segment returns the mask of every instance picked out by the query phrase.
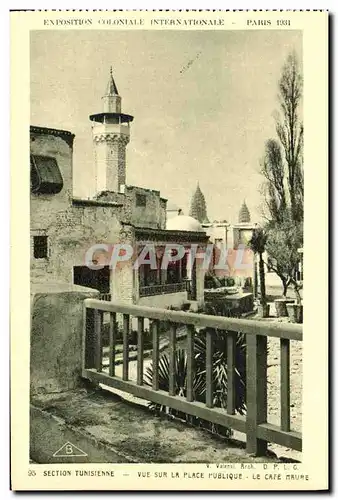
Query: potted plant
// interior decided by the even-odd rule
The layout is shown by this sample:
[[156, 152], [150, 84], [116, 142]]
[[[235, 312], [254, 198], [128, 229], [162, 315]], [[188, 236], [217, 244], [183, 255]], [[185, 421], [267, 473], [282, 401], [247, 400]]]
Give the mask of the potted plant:
[[302, 286], [299, 282], [295, 281], [294, 284], [294, 288], [296, 296], [296, 301], [292, 303], [289, 303], [286, 305], [287, 309], [288, 316], [291, 322], [294, 323], [302, 323], [303, 321], [303, 308], [302, 299], [300, 294], [300, 290]]
[[288, 305], [293, 303], [294, 301], [293, 299], [289, 299], [285, 297], [277, 299], [274, 300], [276, 314], [277, 317], [286, 317], [288, 316], [288, 312], [287, 307]]

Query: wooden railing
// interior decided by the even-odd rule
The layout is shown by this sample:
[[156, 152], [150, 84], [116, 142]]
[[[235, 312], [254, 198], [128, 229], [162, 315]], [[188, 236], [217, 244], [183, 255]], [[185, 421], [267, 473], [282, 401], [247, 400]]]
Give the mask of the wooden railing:
[[99, 300], [104, 301], [111, 301], [111, 294], [109, 293], [102, 293], [104, 294], [100, 294], [99, 299]]
[[[252, 454], [265, 455], [268, 441], [301, 451], [302, 447], [302, 435], [290, 429], [290, 340], [302, 341], [302, 325], [263, 322], [251, 320], [205, 315], [111, 302], [105, 302], [93, 299], [85, 299], [84, 306], [83, 366], [82, 376], [96, 383], [100, 383], [155, 403], [166, 406], [187, 414], [245, 433], [247, 440], [247, 451]], [[267, 337], [279, 338], [281, 354], [280, 377], [281, 418], [280, 427], [267, 422]], [[227, 370], [228, 376], [227, 409], [213, 407], [213, 341], [215, 330], [223, 331], [227, 338]], [[205, 404], [194, 400], [193, 386], [194, 376], [194, 337], [196, 328], [206, 328], [206, 395]], [[246, 416], [235, 414], [235, 376], [236, 336], [240, 332], [246, 335]], [[175, 395], [175, 366], [176, 330], [179, 325], [185, 325], [187, 329], [186, 349], [187, 353], [187, 380], [186, 397]], [[159, 391], [159, 336], [160, 326], [163, 321], [169, 326], [169, 392]], [[146, 386], [143, 381], [144, 359], [143, 343], [144, 339], [144, 318], [150, 319], [153, 345], [152, 357], [153, 371], [152, 386]], [[137, 348], [137, 381], [129, 381], [129, 349], [130, 317], [138, 317]], [[102, 320], [104, 311], [110, 313], [110, 326], [109, 373], [104, 373], [102, 369]], [[123, 355], [122, 378], [115, 375], [115, 351], [117, 335], [117, 314], [122, 314], [123, 342]]]
[[190, 289], [190, 280], [186, 280], [181, 282], [177, 283], [155, 284], [155, 285], [140, 287], [140, 296], [151, 296], [165, 294], [189, 291]]

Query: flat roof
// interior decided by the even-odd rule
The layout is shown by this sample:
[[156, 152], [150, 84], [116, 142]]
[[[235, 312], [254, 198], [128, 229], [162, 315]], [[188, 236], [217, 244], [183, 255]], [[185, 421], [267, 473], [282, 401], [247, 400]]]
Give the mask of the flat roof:
[[152, 240], [159, 240], [179, 243], [180, 241], [185, 242], [206, 242], [209, 240], [209, 236], [205, 232], [199, 231], [191, 231], [159, 229], [148, 228], [142, 227], [138, 227], [134, 226], [135, 232], [135, 237]]
[[36, 134], [51, 135], [60, 137], [64, 139], [70, 147], [72, 147], [75, 136], [72, 132], [65, 130], [46, 127], [37, 126], [31, 125], [30, 128], [30, 134]]
[[92, 206], [103, 207], [107, 206], [112, 207], [120, 207], [124, 205], [122, 203], [114, 202], [109, 202], [96, 200], [90, 199], [73, 198], [72, 200], [72, 204], [74, 205], [81, 206]]

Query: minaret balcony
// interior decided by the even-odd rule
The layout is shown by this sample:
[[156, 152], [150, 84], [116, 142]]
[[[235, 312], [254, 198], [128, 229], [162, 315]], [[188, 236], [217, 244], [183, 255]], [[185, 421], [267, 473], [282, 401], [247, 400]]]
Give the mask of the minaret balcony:
[[132, 122], [134, 117], [130, 115], [123, 113], [112, 113], [104, 112], [102, 113], [94, 114], [89, 116], [89, 119], [94, 122], [103, 123], [121, 123], [126, 124]]
[[93, 133], [94, 137], [108, 134], [111, 135], [116, 135], [129, 136], [130, 134], [130, 130], [129, 123], [96, 123], [94, 124], [93, 125]]

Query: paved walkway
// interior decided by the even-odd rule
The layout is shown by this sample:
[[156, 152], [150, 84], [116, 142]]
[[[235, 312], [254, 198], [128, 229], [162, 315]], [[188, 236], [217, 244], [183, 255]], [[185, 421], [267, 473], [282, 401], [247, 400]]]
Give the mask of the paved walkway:
[[[115, 462], [158, 463], [211, 463], [278, 462], [277, 457], [272, 455], [265, 457], [254, 457], [247, 454], [243, 445], [232, 440], [221, 439], [201, 429], [194, 428], [177, 420], [156, 416], [147, 409], [127, 402], [106, 391], [94, 391], [78, 390], [61, 394], [43, 395], [33, 399], [32, 404], [37, 408], [36, 412], [43, 410], [43, 415], [48, 416], [46, 429], [40, 422], [31, 421], [36, 444], [33, 457], [44, 453], [44, 459], [51, 463], [74, 462], [104, 462], [111, 463], [111, 459], [107, 459], [107, 449], [115, 452]], [[87, 453], [86, 457], [76, 458], [52, 458], [57, 445], [53, 442], [55, 423], [59, 434], [62, 430], [64, 436], [58, 436], [58, 442], [63, 443], [69, 441]], [[43, 442], [43, 450], [35, 449], [41, 445]]]

